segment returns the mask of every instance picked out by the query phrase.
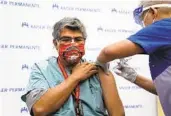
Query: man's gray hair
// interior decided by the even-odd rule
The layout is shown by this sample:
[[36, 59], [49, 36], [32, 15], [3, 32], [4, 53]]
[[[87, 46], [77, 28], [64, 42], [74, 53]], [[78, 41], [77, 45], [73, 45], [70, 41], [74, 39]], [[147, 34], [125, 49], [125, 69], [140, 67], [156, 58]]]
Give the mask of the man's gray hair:
[[87, 35], [85, 27], [81, 21], [77, 18], [73, 17], [66, 17], [60, 20], [61, 21], [56, 22], [53, 28], [53, 32], [52, 33], [53, 39], [59, 39], [61, 30], [65, 28], [67, 28], [71, 30], [78, 31], [79, 31], [83, 34], [83, 38], [86, 39], [87, 37]]
[[147, 7], [152, 5], [161, 4], [171, 4], [171, 0], [142, 0], [139, 5], [140, 6]]

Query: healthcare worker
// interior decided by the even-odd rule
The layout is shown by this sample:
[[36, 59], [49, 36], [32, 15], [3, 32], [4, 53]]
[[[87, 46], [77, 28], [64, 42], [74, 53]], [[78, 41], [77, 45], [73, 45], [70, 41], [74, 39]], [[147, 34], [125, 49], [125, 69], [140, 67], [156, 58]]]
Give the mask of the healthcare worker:
[[112, 61], [113, 60], [130, 56], [138, 54], [145, 54], [149, 55], [149, 64], [152, 78], [153, 82], [145, 77], [142, 76], [137, 74], [132, 68], [125, 64], [124, 65], [120, 64], [119, 73], [116, 73], [121, 76], [145, 89], [150, 92], [156, 94], [158, 94], [164, 112], [166, 116], [171, 116], [171, 0], [169, 1], [159, 0], [157, 1], [141, 1], [139, 7], [135, 9], [133, 13], [134, 15], [135, 22], [143, 26], [143, 28], [133, 35], [132, 35], [125, 40], [120, 41], [104, 47], [97, 58], [97, 64], [101, 66], [105, 70], [106, 70], [108, 62]]

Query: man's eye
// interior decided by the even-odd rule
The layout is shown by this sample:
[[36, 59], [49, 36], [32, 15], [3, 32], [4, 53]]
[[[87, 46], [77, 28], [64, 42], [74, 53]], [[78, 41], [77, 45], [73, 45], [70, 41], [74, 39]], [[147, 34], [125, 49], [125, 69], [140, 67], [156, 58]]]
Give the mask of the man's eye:
[[[60, 41], [67, 42], [71, 42], [72, 41], [72, 38], [68, 37], [62, 37], [61, 36]], [[84, 41], [84, 38], [80, 37], [77, 37], [73, 38], [73, 40], [76, 42], [80, 42]]]
[[61, 38], [61, 41], [70, 41], [72, 39], [70, 38]]
[[75, 38], [75, 41], [83, 41], [84, 39], [80, 37], [79, 38]]
[[83, 41], [80, 39], [75, 39], [75, 41]]

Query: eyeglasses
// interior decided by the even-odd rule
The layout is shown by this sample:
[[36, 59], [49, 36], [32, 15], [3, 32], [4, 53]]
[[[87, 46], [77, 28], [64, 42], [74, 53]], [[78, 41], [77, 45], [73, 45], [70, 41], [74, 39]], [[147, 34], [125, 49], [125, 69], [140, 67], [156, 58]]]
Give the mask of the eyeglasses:
[[136, 23], [140, 25], [143, 25], [142, 22], [143, 19], [142, 16], [144, 12], [145, 11], [151, 8], [162, 7], [171, 7], [171, 4], [158, 4], [154, 5], [146, 7], [141, 6], [137, 8], [133, 11], [133, 14], [135, 22]]
[[77, 37], [73, 38], [68, 36], [62, 36], [64, 37], [60, 37], [59, 40], [60, 42], [67, 43], [73, 43], [73, 42], [77, 43], [81, 43], [85, 41], [85, 38], [81, 37]]

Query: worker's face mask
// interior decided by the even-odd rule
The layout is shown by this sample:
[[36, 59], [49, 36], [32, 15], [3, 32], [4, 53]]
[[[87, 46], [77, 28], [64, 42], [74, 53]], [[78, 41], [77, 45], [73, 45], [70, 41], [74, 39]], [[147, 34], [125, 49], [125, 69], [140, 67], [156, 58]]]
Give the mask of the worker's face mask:
[[81, 59], [85, 53], [85, 51], [84, 46], [85, 46], [84, 42], [79, 43], [75, 42], [75, 44], [71, 39], [71, 42], [68, 42], [67, 45], [65, 41], [65, 43], [60, 43], [58, 49], [59, 53], [59, 57], [64, 60], [70, 65], [73, 65], [79, 63]]

